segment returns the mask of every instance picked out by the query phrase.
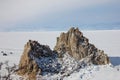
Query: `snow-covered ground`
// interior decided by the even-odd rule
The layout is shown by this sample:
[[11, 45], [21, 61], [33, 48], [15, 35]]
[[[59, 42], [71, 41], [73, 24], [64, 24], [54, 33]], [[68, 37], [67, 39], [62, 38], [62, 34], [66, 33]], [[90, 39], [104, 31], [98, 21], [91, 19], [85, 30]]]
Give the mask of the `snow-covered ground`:
[[[120, 39], [119, 34], [120, 36], [120, 30], [102, 30], [100, 31], [82, 31], [84, 35], [85, 36], [89, 39], [90, 43], [92, 43], [98, 48], [104, 50], [106, 54], [110, 57], [111, 62], [113, 65], [96, 66], [92, 65], [84, 68], [80, 70], [77, 72], [72, 73], [70, 76], [64, 78], [64, 80], [120, 80]], [[0, 62], [2, 62], [9, 61], [9, 65], [18, 64], [24, 47], [24, 45], [29, 39], [36, 40], [42, 44], [46, 44], [50, 46], [53, 50], [55, 43], [56, 45], [56, 37], [60, 35], [61, 31], [56, 31], [52, 32], [0, 32]], [[4, 71], [0, 70], [0, 73], [3, 74], [3, 72]], [[3, 55], [5, 52], [7, 55], [8, 56]]]

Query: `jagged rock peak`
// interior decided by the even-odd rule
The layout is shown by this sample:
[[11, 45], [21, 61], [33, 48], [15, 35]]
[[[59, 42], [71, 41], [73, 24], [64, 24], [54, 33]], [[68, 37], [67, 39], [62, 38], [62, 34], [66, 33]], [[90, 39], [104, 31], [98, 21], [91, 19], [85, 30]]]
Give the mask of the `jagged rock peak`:
[[84, 37], [82, 32], [77, 28], [72, 27], [67, 33], [61, 33], [60, 37], [57, 37], [57, 41], [56, 45], [54, 49], [57, 53], [58, 52], [60, 58], [61, 56], [62, 58], [63, 54], [67, 53], [73, 57], [74, 58], [78, 60], [80, 60], [88, 56], [91, 56], [91, 62], [95, 64], [102, 64], [100, 65], [104, 64], [108, 64], [109, 63], [109, 59], [107, 55], [105, 54], [104, 53], [104, 52], [98, 49], [92, 44], [90, 44], [88, 39], [85, 37]]
[[35, 41], [30, 40], [26, 43], [28, 44], [25, 44], [23, 53], [20, 60], [19, 64], [19, 68], [17, 72], [18, 75], [25, 76], [26, 77], [27, 76], [29, 80], [36, 80], [36, 76], [38, 73], [39, 72], [40, 74], [42, 69], [37, 61], [38, 60], [39, 62], [39, 58], [44, 57], [48, 57], [52, 55], [52, 50], [48, 47], [50, 46], [44, 45], [39, 44], [37, 41]]

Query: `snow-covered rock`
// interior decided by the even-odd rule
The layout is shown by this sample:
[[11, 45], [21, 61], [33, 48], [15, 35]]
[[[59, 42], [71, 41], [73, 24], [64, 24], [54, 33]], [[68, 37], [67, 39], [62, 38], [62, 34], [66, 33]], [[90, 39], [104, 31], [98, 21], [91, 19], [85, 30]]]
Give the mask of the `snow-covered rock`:
[[30, 79], [37, 79], [36, 76], [41, 78], [42, 75], [42, 79], [46, 79], [48, 80], [48, 76], [56, 75], [56, 77], [49, 79], [62, 79], [68, 76], [69, 76], [76, 71], [79, 71], [80, 69], [92, 64], [103, 65], [111, 63], [109, 61], [108, 55], [104, 54], [104, 51], [97, 49], [94, 45], [89, 43], [89, 40], [85, 37], [83, 36], [82, 32], [80, 32], [78, 28], [71, 28], [67, 33], [63, 33], [57, 38], [57, 42], [54, 51], [53, 51], [46, 45], [42, 45], [40, 44], [36, 41], [29, 40], [26, 45], [25, 45], [23, 54], [21, 57], [20, 63], [19, 64], [19, 68], [17, 72], [19, 75], [23, 76], [27, 76], [29, 80]]
[[[56, 61], [57, 62], [61, 64], [61, 63], [65, 63], [64, 64], [61, 68], [61, 71], [58, 73], [51, 73], [45, 72], [41, 75], [39, 71], [36, 76], [38, 80], [61, 80], [59, 79], [68, 80], [119, 80], [120, 78], [119, 73], [120, 75], [120, 53], [119, 55], [120, 48], [119, 50], [120, 38], [115, 35], [119, 35], [120, 34], [120, 30], [101, 30], [99, 31], [83, 31], [84, 35], [88, 37], [90, 42], [95, 44], [97, 47], [97, 48], [105, 50], [105, 51], [110, 57], [111, 63], [114, 65], [101, 65], [85, 64], [83, 65], [79, 68], [69, 75], [67, 76], [63, 76], [68, 73], [66, 73], [62, 72], [62, 68], [64, 72], [64, 66], [66, 65], [65, 62], [66, 62], [72, 63], [68, 65], [74, 65], [78, 66], [76, 64], [72, 64], [73, 63], [72, 62], [76, 61], [75, 63], [79, 62], [78, 61], [73, 59], [68, 53], [63, 55], [63, 61], [61, 58]], [[49, 44], [52, 49], [54, 44], [55, 46], [55, 38], [60, 35], [58, 34], [61, 32], [57, 32], [57, 31], [55, 32], [17, 32], [8, 32], [10, 33], [4, 32], [0, 33], [0, 38], [1, 36], [0, 43], [0, 52], [2, 52], [2, 51], [7, 54], [7, 56], [3, 56], [3, 53], [0, 53], [0, 63], [2, 62], [3, 64], [0, 70], [0, 80], [6, 80], [5, 79], [5, 78], [3, 79], [3, 77], [7, 76], [8, 72], [6, 69], [7, 65], [5, 65], [6, 61], [8, 61], [9, 67], [11, 67], [15, 64], [19, 65], [19, 60], [22, 54], [23, 50], [23, 44], [25, 44], [28, 39], [34, 39], [44, 44]], [[16, 80], [23, 80], [23, 77], [23, 76], [19, 76], [15, 73], [12, 73], [10, 77], [12, 77], [9, 79]], [[85, 63], [89, 62], [90, 58], [89, 57], [81, 60], [79, 63]], [[66, 72], [68, 72], [73, 68], [70, 67], [69, 66], [66, 70]], [[11, 51], [14, 54], [10, 54]], [[25, 78], [24, 80], [28, 77], [24, 77]], [[51, 35], [53, 36], [50, 36]], [[84, 62], [81, 62], [82, 61]]]

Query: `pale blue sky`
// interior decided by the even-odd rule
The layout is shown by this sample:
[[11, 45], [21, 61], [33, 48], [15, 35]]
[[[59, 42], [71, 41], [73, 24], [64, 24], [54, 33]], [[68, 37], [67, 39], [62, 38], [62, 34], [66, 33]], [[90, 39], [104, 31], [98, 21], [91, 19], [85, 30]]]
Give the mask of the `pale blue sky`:
[[51, 31], [65, 30], [72, 26], [77, 27], [78, 27], [83, 30], [103, 29], [120, 29], [120, 0], [0, 0], [0, 31], [46, 31], [53, 30]]

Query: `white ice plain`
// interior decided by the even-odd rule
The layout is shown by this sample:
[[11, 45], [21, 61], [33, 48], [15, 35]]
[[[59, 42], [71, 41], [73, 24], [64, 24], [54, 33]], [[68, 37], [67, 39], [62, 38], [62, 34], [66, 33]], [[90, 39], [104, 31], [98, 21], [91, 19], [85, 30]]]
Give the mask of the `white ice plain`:
[[[86, 36], [89, 40], [89, 42], [93, 44], [98, 48], [104, 50], [104, 51], [110, 58], [112, 65], [96, 66], [89, 66], [82, 69], [78, 72], [75, 72], [69, 76], [64, 78], [64, 80], [120, 80], [120, 39], [119, 34], [120, 36], [120, 30], [100, 30], [98, 31], [82, 31], [85, 37]], [[2, 62], [9, 61], [9, 65], [17, 64], [18, 65], [20, 58], [21, 55], [24, 48], [24, 46], [29, 39], [36, 40], [40, 43], [42, 44], [49, 45], [53, 50], [55, 43], [56, 45], [56, 37], [59, 36], [62, 31], [54, 31], [52, 32], [0, 32], [0, 62]], [[8, 74], [3, 70], [5, 69], [1, 69], [0, 72], [1, 75]], [[3, 56], [3, 53], [6, 53], [7, 55], [8, 56]], [[12, 76], [15, 77], [15, 75]]]

